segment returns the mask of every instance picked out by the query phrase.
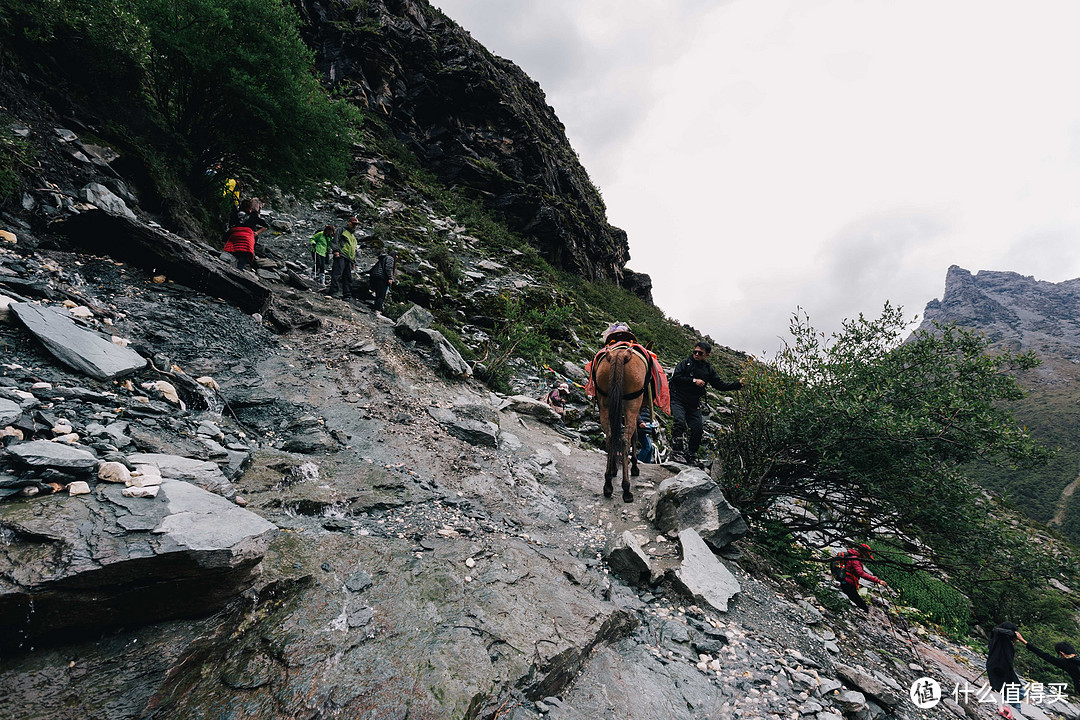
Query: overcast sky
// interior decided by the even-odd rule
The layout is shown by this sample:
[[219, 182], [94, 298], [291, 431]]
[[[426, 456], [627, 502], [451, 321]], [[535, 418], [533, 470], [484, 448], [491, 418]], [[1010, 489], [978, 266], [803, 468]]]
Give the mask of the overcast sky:
[[1080, 2], [908, 0], [432, 0], [490, 50], [516, 63], [541, 85], [607, 205], [609, 222], [628, 231], [633, 269], [652, 275], [655, 302], [670, 315], [707, 333], [722, 344], [759, 355], [775, 353], [793, 310], [803, 307], [819, 329], [831, 331], [846, 317], [877, 315], [886, 299], [915, 315], [943, 292], [946, 269], [954, 263], [970, 270], [1009, 270], [1054, 282], [1080, 277]]

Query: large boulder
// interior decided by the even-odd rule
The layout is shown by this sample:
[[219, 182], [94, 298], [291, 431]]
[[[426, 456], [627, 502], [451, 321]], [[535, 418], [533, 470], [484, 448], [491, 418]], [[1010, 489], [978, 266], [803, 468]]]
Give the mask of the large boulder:
[[60, 361], [81, 372], [102, 380], [110, 379], [144, 368], [147, 363], [146, 359], [130, 348], [122, 347], [94, 333], [79, 327], [72, 319], [47, 308], [29, 303], [14, 303], [9, 307], [21, 323]]
[[727, 612], [730, 599], [742, 589], [738, 580], [716, 557], [694, 529], [685, 529], [678, 534], [682, 550], [682, 560], [680, 566], [673, 573], [676, 585], [695, 600], [699, 604], [707, 605], [721, 612]]
[[748, 528], [741, 514], [727, 501], [719, 487], [705, 472], [692, 467], [664, 480], [658, 488], [656, 505], [653, 511], [653, 521], [663, 533], [677, 533], [687, 528], [693, 528], [714, 551], [718, 551], [747, 534]]
[[91, 494], [78, 497], [59, 495], [0, 506], [0, 530], [9, 538], [0, 557], [0, 615], [13, 621], [0, 624], [0, 653], [40, 641], [71, 640], [70, 634], [206, 614], [220, 608], [248, 585], [276, 530], [272, 523], [190, 483], [165, 478], [155, 499], [124, 497], [122, 485], [102, 484]]
[[470, 377], [472, 373], [472, 368], [463, 358], [457, 350], [446, 338], [441, 332], [427, 328], [420, 328], [415, 332], [415, 337], [428, 343], [435, 349], [441, 368], [452, 376], [457, 377]]
[[533, 417], [547, 424], [555, 424], [561, 421], [562, 417], [547, 403], [522, 395], [515, 395], [507, 398], [500, 406], [500, 410], [508, 410]]
[[434, 319], [433, 315], [425, 309], [419, 306], [414, 304], [398, 319], [394, 326], [395, 333], [406, 339], [413, 339], [420, 330], [429, 328]]
[[648, 557], [643, 551], [632, 532], [624, 531], [621, 535], [615, 538], [606, 550], [605, 559], [613, 574], [632, 585], [645, 585], [651, 580], [652, 570]]

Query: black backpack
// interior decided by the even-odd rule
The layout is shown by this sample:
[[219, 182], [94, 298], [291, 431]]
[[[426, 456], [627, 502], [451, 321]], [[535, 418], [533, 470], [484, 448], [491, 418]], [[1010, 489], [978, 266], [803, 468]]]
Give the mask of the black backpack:
[[369, 269], [369, 277], [373, 279], [384, 280], [388, 280], [390, 275], [387, 268], [387, 262], [390, 255], [384, 254], [379, 256], [379, 257], [373, 266]]
[[843, 583], [847, 575], [847, 555], [846, 551], [842, 551], [830, 560], [830, 572], [834, 580]]

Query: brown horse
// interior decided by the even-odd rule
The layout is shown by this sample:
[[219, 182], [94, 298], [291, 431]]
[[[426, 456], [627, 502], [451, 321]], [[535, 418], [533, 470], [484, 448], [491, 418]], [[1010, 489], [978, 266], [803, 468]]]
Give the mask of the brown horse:
[[623, 501], [628, 503], [633, 501], [629, 478], [629, 465], [632, 459], [636, 476], [637, 464], [632, 449], [632, 441], [637, 429], [637, 419], [643, 399], [649, 368], [645, 359], [627, 346], [616, 345], [596, 359], [594, 366], [596, 391], [601, 422], [607, 440], [607, 463], [605, 474], [604, 496], [610, 498], [613, 493], [612, 479], [618, 472], [621, 461]]

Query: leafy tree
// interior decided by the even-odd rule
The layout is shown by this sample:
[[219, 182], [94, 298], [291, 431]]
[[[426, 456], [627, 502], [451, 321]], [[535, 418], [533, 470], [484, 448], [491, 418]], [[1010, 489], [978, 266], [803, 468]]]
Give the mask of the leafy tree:
[[[196, 189], [206, 178], [205, 171], [219, 163], [224, 176], [257, 176], [265, 182], [295, 188], [307, 179], [343, 178], [349, 158], [350, 126], [360, 124], [360, 111], [343, 101], [331, 101], [313, 72], [312, 54], [301, 40], [296, 10], [281, 0], [0, 0], [0, 42], [19, 62], [36, 64], [113, 120], [119, 134], [133, 129], [155, 135], [152, 145], [169, 145], [171, 169]], [[162, 131], [171, 138], [171, 143], [161, 143]]]
[[752, 363], [747, 366], [748, 387], [737, 394], [731, 427], [716, 440], [728, 497], [753, 521], [782, 516], [788, 529], [825, 545], [845, 539], [887, 535], [920, 539], [934, 549], [937, 563], [967, 565], [983, 556], [993, 524], [987, 522], [981, 490], [961, 472], [963, 464], [978, 458], [1004, 463], [1039, 462], [1047, 456], [1001, 405], [1023, 395], [1010, 371], [1033, 367], [1038, 361], [1032, 354], [989, 353], [987, 340], [976, 333], [950, 326], [917, 331], [905, 343], [902, 338], [908, 325], [900, 310], [886, 304], [880, 319], [846, 321], [841, 331], [827, 338], [814, 329], [805, 315], [792, 318], [792, 339], [771, 363]]
[[195, 171], [224, 160], [226, 170], [250, 170], [286, 184], [310, 176], [338, 177], [344, 173], [349, 138], [344, 128], [344, 103], [331, 103], [312, 72], [312, 55], [300, 39], [296, 11], [279, 0], [134, 0], [139, 16], [148, 29], [149, 53], [145, 60], [147, 92], [153, 104], [167, 126], [179, 135], [194, 154]]

